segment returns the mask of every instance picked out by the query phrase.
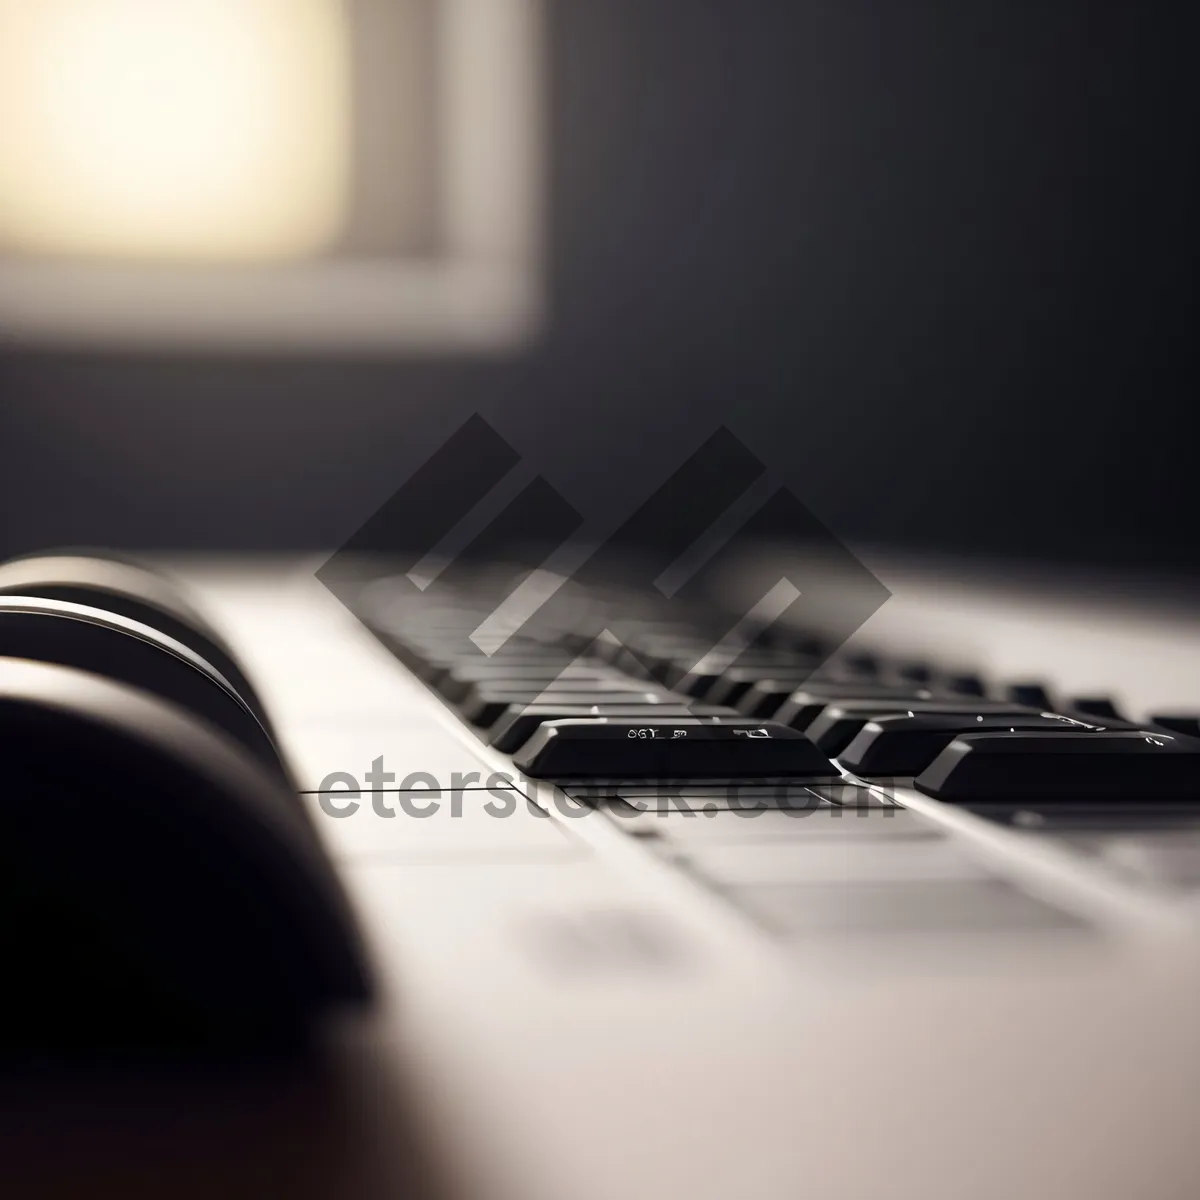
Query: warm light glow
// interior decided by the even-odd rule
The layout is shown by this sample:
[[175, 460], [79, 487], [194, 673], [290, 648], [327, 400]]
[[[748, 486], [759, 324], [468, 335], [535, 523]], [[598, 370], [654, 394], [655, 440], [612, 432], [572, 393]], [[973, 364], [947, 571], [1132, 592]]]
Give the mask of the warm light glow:
[[348, 49], [341, 0], [0, 0], [0, 249], [31, 254], [204, 261], [287, 259], [311, 255], [338, 234], [345, 211], [349, 172]]

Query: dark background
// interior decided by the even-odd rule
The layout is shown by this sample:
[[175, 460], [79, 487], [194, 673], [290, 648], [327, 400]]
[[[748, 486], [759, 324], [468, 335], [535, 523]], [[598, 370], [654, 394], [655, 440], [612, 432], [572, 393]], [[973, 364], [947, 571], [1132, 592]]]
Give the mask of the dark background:
[[157, 547], [315, 548], [340, 543], [470, 412], [479, 411], [578, 506], [632, 505], [723, 421], [844, 539], [903, 547], [1200, 570], [1191, 410], [1199, 375], [1193, 343], [1197, 262], [1195, 22], [1179, 2], [838, 0], [550, 0], [551, 321], [538, 345], [507, 358], [353, 362], [38, 355], [11, 350], [0, 356], [0, 553], [65, 542]]

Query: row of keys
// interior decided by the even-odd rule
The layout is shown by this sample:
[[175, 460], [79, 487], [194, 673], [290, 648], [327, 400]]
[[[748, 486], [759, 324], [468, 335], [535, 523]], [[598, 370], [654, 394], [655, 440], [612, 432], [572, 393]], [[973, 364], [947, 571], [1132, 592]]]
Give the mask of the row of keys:
[[960, 803], [1200, 801], [1200, 722], [1186, 715], [1163, 718], [1164, 727], [1137, 728], [1104, 697], [1079, 698], [1066, 713], [1050, 709], [1048, 692], [1037, 684], [1013, 684], [991, 699], [976, 676], [941, 673], [926, 664], [884, 664], [876, 655], [842, 655], [823, 663], [816, 644], [764, 645], [748, 650], [716, 650], [688, 629], [652, 627], [628, 645], [609, 637], [565, 651], [563, 646], [515, 638], [489, 658], [465, 642], [480, 615], [466, 604], [375, 627], [394, 652], [487, 740], [530, 776], [552, 780], [834, 779], [843, 771], [889, 783], [902, 779], [934, 798]]

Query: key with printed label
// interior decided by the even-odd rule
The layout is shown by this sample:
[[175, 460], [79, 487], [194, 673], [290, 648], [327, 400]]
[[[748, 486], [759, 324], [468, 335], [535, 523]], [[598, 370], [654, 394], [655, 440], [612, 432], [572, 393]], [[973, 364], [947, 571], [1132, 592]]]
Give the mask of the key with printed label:
[[576, 779], [664, 778], [679, 779], [784, 777], [827, 778], [837, 775], [836, 769], [806, 736], [777, 723], [718, 717], [704, 719], [630, 720], [571, 720], [545, 723], [515, 757], [516, 766], [531, 776], [555, 780]]

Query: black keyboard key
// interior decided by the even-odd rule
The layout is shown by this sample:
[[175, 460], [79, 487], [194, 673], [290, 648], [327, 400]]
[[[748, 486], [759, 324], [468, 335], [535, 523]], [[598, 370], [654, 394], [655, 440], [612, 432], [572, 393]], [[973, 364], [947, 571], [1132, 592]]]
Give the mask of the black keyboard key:
[[879, 676], [881, 671], [881, 663], [879, 658], [875, 653], [860, 651], [838, 655], [833, 665], [846, 671], [853, 675], [872, 677]]
[[746, 690], [734, 706], [738, 711], [747, 716], [763, 719], [772, 718], [797, 689], [797, 684], [793, 679], [774, 677], [759, 680]]
[[1126, 717], [1119, 711], [1111, 698], [1104, 696], [1073, 697], [1068, 703], [1067, 707], [1069, 711], [1101, 719], [1108, 722], [1128, 723]]
[[1039, 806], [1067, 803], [1127, 802], [1132, 805], [1178, 802], [1200, 803], [1200, 743], [1151, 732], [1122, 730], [1087, 733], [995, 733], [963, 735], [955, 739], [915, 781], [915, 788], [936, 798], [957, 803], [998, 803]]
[[1024, 716], [1024, 711], [1004, 704], [964, 700], [939, 700], [891, 702], [868, 699], [835, 702], [829, 705], [810, 723], [805, 732], [830, 757], [838, 757], [868, 722], [887, 716], [945, 715], [969, 723], [982, 715]]
[[672, 690], [682, 695], [699, 698], [713, 685], [730, 666], [726, 661], [716, 662], [708, 659], [700, 664], [689, 665], [685, 662], [673, 662], [665, 664], [662, 668], [654, 673], [654, 677]]
[[941, 669], [924, 662], [903, 662], [884, 673], [883, 680], [915, 688], [924, 687], [949, 695], [983, 697], [988, 693], [982, 677], [973, 672]]
[[1002, 690], [1003, 697], [1019, 706], [1037, 709], [1041, 711], [1054, 711], [1057, 706], [1047, 688], [1042, 684], [1035, 681], [1019, 681], [1005, 685]]
[[1165, 713], [1151, 716], [1150, 720], [1153, 725], [1187, 737], [1200, 738], [1200, 714], [1174, 713]]
[[726, 708], [719, 706], [672, 704], [649, 704], [607, 703], [570, 706], [559, 704], [512, 705], [489, 729], [488, 742], [503, 753], [515, 753], [547, 721], [602, 718], [632, 721], [669, 718], [686, 718], [710, 716], [736, 716]]
[[704, 720], [624, 721], [567, 721], [544, 724], [515, 757], [516, 766], [531, 776], [554, 780], [639, 779], [773, 778], [778, 777], [827, 778], [837, 774], [828, 760], [804, 735], [774, 723], [758, 723], [738, 718]]
[[699, 660], [685, 658], [670, 664], [660, 677], [665, 685], [682, 694], [705, 698], [710, 689], [730, 671], [736, 669], [750, 669], [759, 672], [754, 678], [761, 678], [774, 672], [793, 669], [794, 659], [776, 652], [750, 653], [721, 653], [709, 655]]
[[685, 664], [690, 667], [711, 651], [711, 643], [706, 645], [698, 639], [682, 636], [657, 637], [633, 640], [627, 645], [619, 643], [610, 660], [618, 666], [645, 670], [655, 678], [664, 679], [671, 669]]
[[1069, 718], [1018, 711], [1005, 713], [921, 713], [880, 717], [869, 721], [860, 729], [839, 756], [840, 764], [856, 774], [867, 776], [913, 776], [926, 769], [959, 734], [981, 732], [1061, 732], [1072, 724]]
[[807, 684], [793, 692], [777, 710], [773, 720], [803, 732], [827, 707], [840, 701], [861, 700], [874, 700], [900, 702], [933, 700], [937, 695], [931, 690], [889, 685], [822, 681]]
[[947, 691], [955, 694], [982, 697], [987, 696], [987, 689], [983, 680], [979, 675], [969, 672], [961, 672], [950, 675], [946, 682]]
[[707, 702], [735, 706], [770, 670], [773, 679], [782, 682], [790, 681], [793, 690], [807, 681], [813, 674], [816, 665], [801, 665], [782, 669], [778, 667], [768, 668], [753, 666], [740, 666], [732, 667], [723, 673], [703, 694]]

